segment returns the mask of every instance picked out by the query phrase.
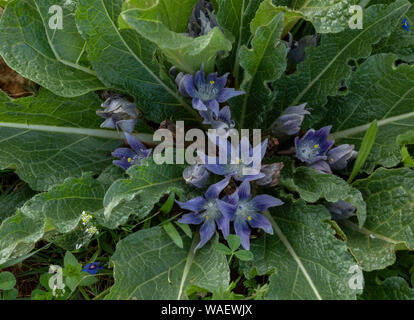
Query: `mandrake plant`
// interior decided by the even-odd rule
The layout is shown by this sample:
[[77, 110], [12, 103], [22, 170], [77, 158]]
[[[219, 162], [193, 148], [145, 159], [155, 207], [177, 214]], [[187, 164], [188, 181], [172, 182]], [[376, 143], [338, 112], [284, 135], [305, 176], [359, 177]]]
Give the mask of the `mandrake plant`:
[[[94, 277], [104, 270], [113, 280], [113, 285], [97, 297], [108, 299], [235, 299], [250, 297], [260, 299], [348, 299], [413, 298], [410, 280], [394, 274], [378, 280], [375, 274], [396, 264], [397, 250], [409, 256], [414, 247], [414, 148], [414, 36], [411, 26], [414, 21], [414, 7], [409, 0], [352, 1], [348, 0], [179, 0], [0, 0], [3, 11], [0, 22], [0, 55], [11, 69], [42, 87], [31, 97], [12, 99], [0, 90], [0, 169], [11, 169], [26, 185], [0, 195], [0, 270], [36, 255], [40, 243], [66, 250], [63, 273], [69, 296], [80, 286], [94, 286], [94, 281], [82, 282], [81, 276]], [[177, 136], [175, 121], [185, 121], [186, 129], [197, 128], [207, 131], [219, 128], [217, 150], [234, 155], [225, 165], [199, 151], [197, 164], [158, 164], [153, 157], [156, 144], [152, 134], [161, 127]], [[96, 241], [100, 246], [110, 234], [116, 240], [104, 265], [96, 251], [83, 270], [72, 253], [88, 255]], [[261, 129], [262, 141], [245, 149], [230, 143], [231, 131]], [[253, 163], [239, 160], [256, 152], [262, 168], [254, 174], [244, 174]], [[362, 28], [354, 28], [352, 24], [355, 4], [362, 10]], [[243, 281], [244, 290], [237, 291], [236, 284]]]

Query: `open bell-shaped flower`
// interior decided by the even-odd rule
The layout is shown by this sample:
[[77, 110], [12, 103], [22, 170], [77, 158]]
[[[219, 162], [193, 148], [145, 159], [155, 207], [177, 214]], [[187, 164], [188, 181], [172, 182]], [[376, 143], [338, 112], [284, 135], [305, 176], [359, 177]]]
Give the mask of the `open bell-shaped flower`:
[[207, 190], [204, 197], [199, 196], [186, 202], [176, 201], [181, 208], [191, 211], [193, 213], [184, 214], [178, 222], [186, 224], [203, 224], [200, 229], [200, 235], [201, 239], [195, 250], [199, 249], [203, 246], [212, 238], [216, 231], [216, 225], [222, 231], [224, 238], [228, 237], [230, 225], [230, 221], [234, 213], [235, 209], [232, 205], [219, 199], [219, 196], [222, 190], [228, 185], [230, 178], [228, 177], [215, 184], [211, 185]]
[[120, 158], [120, 160], [114, 160], [112, 163], [126, 170], [133, 165], [137, 165], [141, 163], [141, 160], [148, 157], [151, 153], [153, 149], [147, 149], [138, 139], [131, 135], [125, 132], [125, 136], [129, 145], [133, 148], [132, 149], [128, 148], [119, 148], [115, 150], [111, 155], [117, 158]]
[[326, 154], [330, 147], [334, 144], [334, 140], [328, 140], [329, 133], [332, 126], [326, 126], [316, 131], [313, 129], [308, 130], [304, 136], [300, 140], [297, 136], [295, 139], [296, 154], [298, 159], [309, 164], [311, 164], [321, 160], [326, 160], [327, 158]]
[[358, 152], [354, 151], [354, 145], [344, 144], [343, 144], [332, 149], [327, 153], [328, 161], [329, 165], [335, 170], [341, 170], [345, 168], [350, 160], [352, 160], [356, 158], [358, 154]]

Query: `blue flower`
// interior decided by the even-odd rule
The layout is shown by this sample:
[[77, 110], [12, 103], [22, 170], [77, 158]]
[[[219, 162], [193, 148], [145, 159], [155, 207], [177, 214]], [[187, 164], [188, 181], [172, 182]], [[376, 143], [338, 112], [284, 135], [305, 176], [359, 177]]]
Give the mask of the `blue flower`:
[[251, 199], [250, 183], [246, 179], [233, 194], [222, 199], [235, 206], [236, 210], [233, 216], [234, 226], [236, 234], [241, 238], [241, 244], [246, 250], [250, 250], [250, 234], [251, 232], [250, 227], [263, 229], [267, 234], [273, 234], [272, 225], [262, 213], [270, 207], [283, 205], [283, 203], [280, 199], [267, 195], [259, 195]]
[[[227, 151], [220, 147], [220, 143], [216, 143], [219, 145], [219, 153], [223, 153], [224, 157], [228, 157], [223, 165], [220, 162], [220, 156], [215, 158], [200, 154], [198, 155], [204, 160], [206, 168], [213, 173], [218, 175], [231, 176], [240, 181], [246, 180], [251, 181], [263, 178], [265, 174], [260, 172], [260, 164], [266, 152], [268, 139], [267, 139], [253, 148], [251, 146], [247, 137], [242, 137], [240, 144], [235, 149], [229, 141], [224, 141]], [[243, 145], [247, 146], [248, 153], [244, 154]]]
[[192, 211], [192, 213], [184, 214], [178, 222], [186, 224], [195, 224], [195, 225], [203, 223], [200, 229], [201, 240], [194, 250], [197, 250], [206, 244], [216, 232], [216, 222], [218, 227], [222, 232], [224, 237], [227, 238], [229, 231], [230, 221], [234, 212], [235, 208], [231, 205], [223, 201], [218, 198], [220, 193], [229, 183], [229, 178], [226, 178], [221, 181], [210, 186], [207, 190], [204, 197], [200, 196], [185, 202], [176, 201], [181, 208]]
[[196, 110], [203, 111], [211, 110], [217, 118], [219, 114], [219, 103], [222, 103], [233, 97], [234, 97], [245, 93], [242, 91], [237, 91], [232, 88], [225, 88], [226, 83], [227, 81], [228, 73], [219, 78], [216, 73], [210, 73], [206, 79], [203, 67], [199, 70], [194, 77], [188, 74], [180, 77], [178, 86], [182, 95], [192, 97], [192, 105]]
[[402, 24], [403, 29], [407, 31], [408, 33], [409, 31], [409, 26], [408, 19], [406, 18], [404, 18]]
[[208, 179], [209, 175], [209, 173], [206, 169], [204, 165], [202, 165], [195, 163], [197, 164], [195, 164], [184, 169], [183, 173], [183, 177], [186, 182], [198, 188], [204, 188]]
[[344, 144], [341, 145], [330, 150], [327, 154], [329, 165], [335, 170], [341, 170], [345, 168], [350, 160], [352, 160], [356, 158], [358, 154], [358, 152], [354, 151], [354, 145]]
[[295, 139], [296, 155], [302, 162], [306, 162], [310, 164], [314, 163], [320, 160], [326, 160], [327, 158], [326, 154], [330, 147], [333, 145], [334, 141], [332, 140], [328, 140], [329, 133], [332, 126], [327, 126], [316, 131], [313, 129], [308, 130], [304, 136], [300, 140], [297, 136]]
[[199, 111], [200, 115], [204, 118], [203, 124], [206, 124], [211, 125], [212, 128], [218, 130], [223, 129], [225, 132], [225, 136], [229, 136], [229, 130], [234, 128], [235, 124], [235, 123], [231, 118], [231, 114], [230, 109], [228, 106], [224, 106], [219, 112], [218, 116], [216, 116], [211, 110], [203, 111]]
[[102, 263], [98, 262], [94, 262], [85, 265], [82, 271], [87, 272], [94, 275], [98, 273], [98, 271], [103, 269], [103, 266], [99, 265]]
[[309, 115], [311, 113], [305, 109], [306, 103], [305, 103], [298, 106], [294, 106], [288, 107], [276, 121], [276, 125], [273, 131], [277, 136], [284, 135], [295, 135], [300, 131], [302, 123], [304, 119], [305, 115]]
[[114, 160], [112, 163], [126, 170], [133, 165], [140, 164], [142, 159], [147, 158], [151, 153], [153, 149], [148, 149], [137, 139], [131, 135], [125, 132], [125, 136], [129, 145], [132, 147], [132, 150], [128, 148], [119, 148], [115, 150], [112, 154], [112, 156], [122, 159], [120, 160]]
[[133, 131], [139, 115], [139, 111], [134, 104], [125, 99], [125, 96], [118, 94], [113, 94], [101, 105], [105, 109], [96, 111], [97, 115], [105, 119], [107, 119], [99, 126], [102, 128], [107, 128], [112, 129], [119, 128], [125, 132], [131, 133]]
[[326, 204], [327, 209], [328, 209], [331, 214], [331, 218], [336, 221], [345, 220], [349, 218], [350, 217], [355, 215], [355, 207], [347, 202], [342, 200], [340, 200], [334, 203], [330, 203]]

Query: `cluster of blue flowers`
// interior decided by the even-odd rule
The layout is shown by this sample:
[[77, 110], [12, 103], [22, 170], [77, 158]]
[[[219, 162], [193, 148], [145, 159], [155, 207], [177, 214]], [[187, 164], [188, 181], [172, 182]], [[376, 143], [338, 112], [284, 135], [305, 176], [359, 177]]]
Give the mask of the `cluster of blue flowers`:
[[[235, 125], [231, 118], [230, 108], [226, 105], [220, 109], [220, 103], [224, 103], [231, 98], [245, 93], [226, 87], [228, 74], [218, 78], [217, 72], [210, 74], [206, 77], [202, 67], [195, 76], [179, 73], [176, 78], [178, 89], [183, 96], [192, 98], [192, 104], [194, 109], [198, 110], [203, 119], [203, 123], [209, 125], [214, 129], [223, 129], [219, 139], [224, 139], [224, 150], [219, 148], [219, 153], [226, 151], [227, 162], [223, 165], [219, 161], [219, 157], [211, 158], [202, 154], [198, 154], [203, 161], [186, 168], [183, 173], [183, 178], [190, 184], [198, 188], [206, 187], [210, 173], [225, 177], [224, 179], [208, 187], [204, 197], [199, 196], [186, 202], [177, 201], [181, 208], [191, 211], [180, 219], [180, 223], [202, 225], [200, 229], [200, 241], [195, 250], [199, 249], [207, 243], [216, 232], [216, 224], [226, 240], [229, 234], [231, 221], [233, 223], [235, 232], [241, 239], [242, 246], [249, 251], [250, 245], [250, 227], [259, 228], [270, 234], [274, 233], [270, 222], [262, 213], [270, 207], [279, 206], [283, 204], [281, 200], [268, 195], [260, 195], [252, 198], [250, 182], [264, 178], [265, 174], [261, 172], [249, 175], [244, 174], [244, 170], [252, 167], [254, 160], [262, 160], [267, 148], [267, 139], [253, 149], [248, 141], [241, 141], [239, 145], [235, 147], [227, 140], [229, 132]], [[220, 193], [228, 186], [232, 178], [241, 183], [233, 194], [220, 197]], [[248, 145], [248, 152], [251, 162], [246, 163], [240, 160], [243, 158], [242, 149], [243, 144]], [[260, 153], [260, 159], [252, 158]], [[232, 161], [235, 154], [238, 161]]]

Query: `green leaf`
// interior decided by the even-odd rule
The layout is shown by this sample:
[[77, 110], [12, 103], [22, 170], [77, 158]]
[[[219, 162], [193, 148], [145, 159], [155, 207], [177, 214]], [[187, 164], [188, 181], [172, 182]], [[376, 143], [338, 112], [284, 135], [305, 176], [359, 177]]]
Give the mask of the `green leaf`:
[[29, 188], [27, 184], [16, 186], [12, 192], [8, 194], [4, 191], [0, 196], [0, 223], [5, 219], [15, 214], [17, 208], [21, 207], [25, 202], [35, 195], [35, 192]]
[[363, 166], [374, 144], [375, 140], [378, 130], [378, 124], [376, 120], [374, 120], [371, 124], [366, 132], [364, 137], [361, 143], [361, 146], [359, 150], [357, 158], [355, 161], [353, 169], [348, 179], [348, 183], [351, 183], [353, 180], [357, 175]]
[[[123, 8], [124, 10], [121, 15], [128, 25], [138, 32], [141, 36], [154, 43], [160, 48], [170, 62], [180, 70], [189, 73], [195, 73], [204, 64], [205, 71], [208, 73], [213, 72], [217, 54], [219, 52], [228, 53], [232, 48], [231, 42], [224, 36], [224, 34], [217, 26], [207, 34], [199, 37], [193, 38], [170, 29], [165, 23], [165, 17], [171, 13], [162, 5], [167, 1], [161, 0], [154, 0], [150, 1], [138, 0], [128, 2]], [[183, 6], [185, 14], [185, 9], [189, 4], [188, 0], [181, 7], [174, 3], [174, 9], [171, 10], [172, 16], [184, 14], [180, 10]]]
[[185, 234], [185, 235], [191, 239], [192, 239], [192, 231], [189, 225], [188, 224], [178, 223], [180, 222], [175, 222], [175, 223]]
[[4, 220], [0, 227], [0, 264], [2, 264], [9, 260], [26, 254], [34, 248], [34, 244], [42, 237], [44, 231], [45, 223], [44, 219], [34, 218], [28, 217], [19, 212], [17, 214]]
[[183, 248], [183, 241], [179, 233], [172, 223], [170, 222], [162, 224], [164, 230], [173, 241], [179, 248]]
[[227, 287], [230, 281], [229, 270], [225, 256], [215, 250], [218, 240], [217, 236], [194, 254], [194, 249], [199, 240], [196, 236], [191, 244], [188, 238], [183, 238], [184, 248], [179, 249], [161, 227], [153, 228], [139, 231], [118, 242], [116, 251], [113, 257], [115, 283], [106, 299], [156, 299], [160, 300], [169, 299], [187, 299], [186, 290], [190, 285], [205, 289], [211, 292], [217, 290], [221, 287]]
[[314, 203], [315, 202], [322, 198], [329, 202], [336, 202], [340, 200], [346, 201], [355, 206], [357, 210], [356, 212], [360, 227], [364, 224], [366, 217], [366, 205], [361, 194], [357, 189], [353, 188], [345, 181], [339, 177], [331, 174], [322, 174], [311, 168], [307, 167], [299, 167], [294, 174], [294, 181], [297, 191], [302, 199], [308, 202]]
[[234, 252], [240, 247], [241, 241], [240, 237], [236, 235], [230, 234], [229, 233], [227, 240], [227, 242], [231, 250]]
[[100, 224], [112, 229], [120, 225], [125, 223], [132, 213], [141, 219], [147, 216], [151, 211], [156, 203], [165, 195], [173, 192], [181, 198], [185, 192], [190, 190], [182, 177], [183, 166], [177, 165], [156, 165], [151, 157], [142, 162], [141, 165], [132, 167], [126, 172], [130, 175], [130, 179], [120, 179], [113, 183], [106, 193], [104, 199], [104, 209], [96, 213], [97, 218]]
[[3, 271], [5, 272], [0, 272], [0, 290], [9, 290], [13, 289], [16, 284], [16, 280], [13, 274], [7, 271]]
[[135, 31], [128, 29], [118, 31], [117, 18], [121, 10], [123, 0], [79, 0], [76, 18], [78, 27], [82, 35], [86, 40], [86, 50], [88, 54], [88, 58], [101, 81], [109, 87], [125, 92], [135, 97], [139, 108], [143, 111], [147, 119], [158, 122], [171, 118], [177, 118], [181, 120], [198, 119], [198, 114], [179, 94], [174, 83], [170, 80], [166, 81], [161, 76], [160, 65], [153, 59], [156, 48], [154, 44], [138, 35]]
[[65, 268], [69, 266], [70, 265], [74, 267], [76, 267], [80, 264], [76, 258], [70, 251], [66, 251], [64, 259], [64, 264]]
[[367, 273], [365, 277], [365, 288], [363, 293], [360, 297], [361, 300], [414, 300], [414, 289], [410, 288], [407, 282], [403, 278], [399, 277], [390, 277], [384, 280], [382, 283], [378, 284], [375, 276], [375, 272]]
[[235, 251], [235, 255], [239, 260], [244, 261], [249, 261], [253, 260], [254, 257], [251, 251], [244, 250], [240, 250], [236, 252]]
[[166, 214], [170, 213], [174, 204], [175, 197], [175, 193], [173, 191], [169, 196], [167, 200], [160, 209], [160, 211]]
[[43, 217], [49, 221], [58, 232], [65, 233], [73, 230], [79, 223], [83, 211], [93, 212], [98, 210], [103, 207], [103, 199], [105, 192], [104, 187], [96, 180], [92, 178], [91, 174], [86, 174], [79, 178], [69, 178], [65, 180], [63, 184], [53, 187], [47, 192], [37, 195], [30, 200], [21, 208], [21, 212], [27, 216], [39, 219]]
[[16, 300], [19, 294], [18, 290], [14, 288], [12, 288], [12, 289], [5, 292], [3, 292], [3, 300]]
[[[399, 0], [386, 7], [382, 5], [373, 5], [363, 10], [363, 29], [348, 29], [342, 32], [334, 34], [325, 34], [321, 36], [320, 45], [314, 48], [309, 46], [306, 50], [306, 60], [299, 64], [296, 72], [290, 75], [283, 75], [275, 84], [275, 88], [278, 92], [273, 114], [272, 124], [268, 127], [273, 127], [277, 118], [287, 107], [306, 102], [312, 109], [312, 117], [307, 120], [306, 125], [315, 123], [327, 113], [331, 116], [339, 116], [332, 109], [332, 105], [326, 106], [328, 96], [337, 95], [343, 79], [347, 79], [351, 73], [351, 69], [348, 64], [349, 60], [362, 58], [369, 56], [372, 50], [372, 44], [376, 43], [382, 38], [389, 35], [396, 24], [406, 12], [411, 4], [405, 0]], [[342, 112], [347, 109], [341, 108]]]
[[367, 205], [367, 219], [363, 228], [358, 228], [358, 226], [349, 221], [343, 222], [343, 230], [347, 237], [347, 245], [363, 269], [367, 271], [382, 269], [395, 263], [395, 250], [414, 249], [413, 231], [414, 225], [414, 171], [408, 168], [394, 169], [389, 169], [379, 168], [368, 178], [355, 181], [353, 186], [360, 190]]
[[252, 49], [242, 46], [239, 53], [240, 59], [240, 64], [245, 71], [241, 89], [245, 91], [244, 95], [236, 97], [231, 102], [233, 118], [236, 119], [240, 128], [257, 128], [258, 123], [265, 120], [266, 116], [258, 117], [258, 114], [267, 111], [266, 107], [274, 101], [274, 97], [267, 84], [278, 79], [286, 69], [286, 60], [287, 48], [280, 40], [283, 26], [284, 13], [278, 15], [266, 25], [258, 28], [252, 41]]
[[347, 271], [355, 262], [347, 250], [345, 243], [337, 239], [334, 231], [326, 220], [330, 219], [330, 213], [322, 205], [307, 205], [302, 201], [298, 201], [294, 204], [286, 204], [281, 207], [272, 209], [272, 215], [266, 214], [272, 224], [275, 235], [266, 234], [256, 239], [251, 242], [251, 251], [254, 256], [254, 260], [240, 264], [246, 277], [255, 269], [258, 275], [262, 275], [276, 271], [270, 278], [269, 288], [265, 298], [272, 299], [355, 299], [357, 292], [349, 287], [348, 283], [350, 276]]
[[406, 146], [402, 146], [401, 149], [401, 154], [402, 160], [404, 164], [404, 166], [412, 168], [414, 168], [414, 160], [411, 156], [409, 152], [407, 147]]
[[215, 250], [216, 250], [221, 253], [225, 255], [230, 255], [234, 252], [233, 251], [223, 244], [222, 243], [218, 243], [216, 246]]
[[[8, 65], [22, 75], [59, 95], [68, 97], [79, 96], [89, 92], [105, 88], [103, 84], [98, 80], [94, 71], [90, 69], [83, 58], [84, 52], [84, 42], [77, 30], [74, 17], [75, 3], [67, 4], [65, 0], [16, 0], [10, 2], [4, 11], [0, 23], [0, 54]], [[62, 29], [50, 29], [49, 22], [53, 15], [49, 13], [49, 9], [54, 5], [59, 5], [63, 10]]]
[[396, 142], [397, 136], [407, 131], [414, 123], [414, 112], [412, 108], [412, 101], [414, 97], [414, 66], [405, 64], [395, 65], [396, 56], [392, 54], [382, 54], [369, 57], [357, 70], [348, 81], [349, 93], [345, 96], [332, 99], [328, 105], [330, 111], [324, 121], [333, 125], [333, 136], [337, 143], [347, 143], [354, 144], [359, 148], [365, 132], [373, 120], [378, 119], [378, 131], [375, 143], [367, 160], [363, 170], [370, 173], [377, 166], [393, 167], [401, 161], [399, 146]]
[[[101, 120], [96, 116], [95, 111], [101, 102], [96, 95], [92, 93], [75, 99], [61, 98], [46, 90], [41, 90], [39, 96], [12, 100], [0, 90], [0, 169], [14, 167], [20, 178], [28, 183], [32, 189], [40, 191], [48, 190], [51, 186], [62, 183], [66, 178], [75, 176], [79, 177], [86, 172], [99, 173], [112, 162], [108, 155], [116, 148], [120, 146], [123, 136], [114, 131], [98, 129]], [[141, 140], [145, 140], [145, 135]]]

